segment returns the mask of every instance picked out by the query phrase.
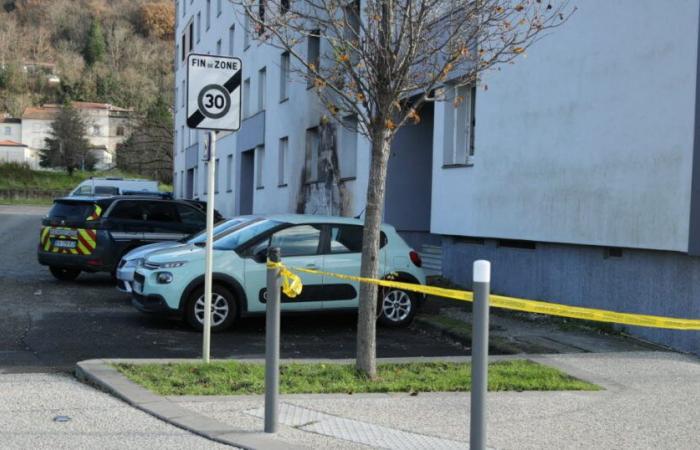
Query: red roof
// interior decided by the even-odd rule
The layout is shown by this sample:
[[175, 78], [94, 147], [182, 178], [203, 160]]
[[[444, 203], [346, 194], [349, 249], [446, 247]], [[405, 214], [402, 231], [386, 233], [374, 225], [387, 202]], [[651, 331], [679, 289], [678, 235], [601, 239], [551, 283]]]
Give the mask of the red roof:
[[0, 143], [0, 147], [5, 146], [23, 147], [27, 147], [28, 146], [14, 141], [8, 140], [1, 140]]

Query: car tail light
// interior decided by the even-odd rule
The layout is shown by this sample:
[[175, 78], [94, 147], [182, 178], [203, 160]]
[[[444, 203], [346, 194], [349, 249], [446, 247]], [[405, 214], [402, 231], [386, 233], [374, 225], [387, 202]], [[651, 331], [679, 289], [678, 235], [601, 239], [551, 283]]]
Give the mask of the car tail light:
[[409, 254], [411, 260], [414, 265], [418, 267], [422, 267], [422, 260], [419, 254], [415, 250], [411, 250]]
[[100, 259], [91, 259], [87, 261], [88, 266], [89, 265], [96, 266], [101, 266], [102, 264], [102, 260]]

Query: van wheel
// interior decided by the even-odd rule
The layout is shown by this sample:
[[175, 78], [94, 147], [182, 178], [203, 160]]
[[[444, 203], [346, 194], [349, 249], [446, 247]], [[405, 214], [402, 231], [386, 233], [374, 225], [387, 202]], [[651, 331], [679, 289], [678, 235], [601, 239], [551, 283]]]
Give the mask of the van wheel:
[[[226, 288], [220, 285], [215, 284], [212, 289], [211, 328], [211, 332], [220, 332], [230, 327], [235, 320], [237, 313], [237, 304], [234, 295]], [[202, 330], [204, 325], [204, 307], [205, 303], [204, 296], [204, 286], [193, 291], [188, 300], [187, 306], [186, 317], [189, 324], [197, 330]]]
[[390, 327], [404, 327], [409, 325], [412, 321], [415, 315], [417, 303], [414, 294], [400, 289], [391, 288], [379, 291], [378, 305], [379, 311], [379, 321], [382, 325]]
[[51, 266], [50, 265], [49, 269], [52, 275], [57, 279], [61, 281], [74, 281], [80, 275], [81, 271], [77, 269], [70, 269], [61, 267]]

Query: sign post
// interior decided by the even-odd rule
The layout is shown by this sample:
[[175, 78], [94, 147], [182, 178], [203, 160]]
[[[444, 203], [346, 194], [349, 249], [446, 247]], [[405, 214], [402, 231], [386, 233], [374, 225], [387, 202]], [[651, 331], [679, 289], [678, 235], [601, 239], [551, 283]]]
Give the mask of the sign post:
[[213, 279], [213, 238], [216, 170], [216, 131], [237, 131], [240, 127], [241, 91], [242, 64], [240, 59], [214, 55], [190, 54], [187, 60], [187, 126], [191, 129], [209, 130], [209, 142], [207, 146], [205, 158], [208, 162], [207, 181], [206, 243], [204, 309], [202, 318], [203, 330], [203, 339], [202, 350], [204, 363], [208, 363], [210, 359], [211, 309]]

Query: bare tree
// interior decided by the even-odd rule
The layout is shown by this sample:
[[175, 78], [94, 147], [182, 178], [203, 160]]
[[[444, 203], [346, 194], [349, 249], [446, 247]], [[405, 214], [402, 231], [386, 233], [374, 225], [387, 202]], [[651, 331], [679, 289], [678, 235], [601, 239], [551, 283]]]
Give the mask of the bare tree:
[[[381, 219], [383, 214], [387, 166], [392, 141], [399, 129], [410, 121], [419, 122], [421, 105], [438, 98], [444, 85], [476, 85], [482, 72], [514, 61], [549, 30], [561, 25], [573, 11], [568, 8], [567, 0], [250, 0], [230, 0], [244, 13], [246, 32], [260, 43], [282, 48], [294, 58], [297, 70], [315, 90], [330, 115], [342, 126], [342, 117], [349, 115], [357, 116], [358, 131], [371, 142], [371, 161], [365, 211], [361, 276], [377, 277]], [[357, 342], [357, 368], [371, 377], [376, 377], [376, 289], [373, 285], [361, 284]]]

